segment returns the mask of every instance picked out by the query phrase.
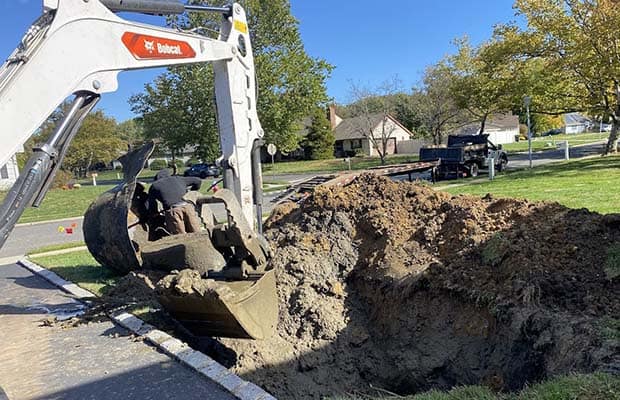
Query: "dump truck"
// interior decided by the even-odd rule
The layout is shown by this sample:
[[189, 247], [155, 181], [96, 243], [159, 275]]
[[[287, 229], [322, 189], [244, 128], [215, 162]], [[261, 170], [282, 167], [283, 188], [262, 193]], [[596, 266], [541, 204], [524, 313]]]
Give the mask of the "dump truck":
[[465, 176], [476, 177], [481, 169], [487, 169], [491, 163], [494, 165], [496, 171], [503, 171], [506, 167], [508, 160], [507, 153], [503, 150], [501, 145], [496, 145], [489, 141], [487, 133], [479, 135], [449, 135], [447, 145], [440, 145], [426, 146], [421, 148], [419, 154], [420, 161], [429, 162], [434, 161], [438, 162], [438, 166], [434, 169], [435, 179], [447, 179]]

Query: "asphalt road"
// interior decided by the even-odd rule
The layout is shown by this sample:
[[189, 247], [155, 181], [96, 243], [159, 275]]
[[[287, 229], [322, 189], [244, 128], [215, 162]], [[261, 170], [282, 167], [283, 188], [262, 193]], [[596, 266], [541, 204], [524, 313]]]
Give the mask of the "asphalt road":
[[[605, 142], [599, 142], [593, 144], [585, 145], [569, 148], [569, 155], [571, 159], [577, 158], [581, 158], [589, 156], [600, 155], [604, 151]], [[537, 166], [564, 160], [565, 152], [562, 148], [562, 150], [550, 150], [532, 153], [532, 165]], [[529, 165], [529, 155], [526, 153], [509, 154], [509, 162], [507, 168], [513, 170], [527, 168]]]

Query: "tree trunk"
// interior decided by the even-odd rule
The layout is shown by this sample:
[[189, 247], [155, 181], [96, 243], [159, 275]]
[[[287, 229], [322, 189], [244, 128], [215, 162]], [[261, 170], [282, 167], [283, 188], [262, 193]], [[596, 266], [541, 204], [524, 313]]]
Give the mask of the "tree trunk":
[[483, 119], [482, 117], [479, 133], [481, 135], [484, 133], [486, 125], [487, 117], [488, 119], [488, 114], [484, 114]]
[[173, 170], [172, 175], [177, 175], [177, 170], [176, 157], [176, 153], [173, 149], [172, 151], [172, 172]]
[[612, 119], [612, 128], [610, 133], [608, 139], [605, 149], [604, 155], [612, 153], [616, 153], [618, 149], [618, 121], [615, 115]]

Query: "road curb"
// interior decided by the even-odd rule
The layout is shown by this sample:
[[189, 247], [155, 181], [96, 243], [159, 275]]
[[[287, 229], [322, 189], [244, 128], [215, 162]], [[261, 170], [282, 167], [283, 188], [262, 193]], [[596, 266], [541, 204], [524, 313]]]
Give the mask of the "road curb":
[[70, 221], [80, 221], [84, 219], [84, 217], [82, 216], [78, 216], [74, 217], [69, 217], [57, 219], [42, 221], [23, 223], [16, 224], [15, 227], [20, 227], [33, 226], [51, 223], [54, 223]]
[[[110, 316], [114, 322], [143, 338], [160, 350], [177, 361], [225, 389], [239, 400], [278, 400], [258, 386], [241, 378], [208, 356], [193, 349], [187, 344], [156, 328], [130, 313], [120, 312]], [[46, 269], [26, 259], [21, 259], [17, 262], [25, 268], [80, 300], [86, 301], [97, 296], [90, 292]]]

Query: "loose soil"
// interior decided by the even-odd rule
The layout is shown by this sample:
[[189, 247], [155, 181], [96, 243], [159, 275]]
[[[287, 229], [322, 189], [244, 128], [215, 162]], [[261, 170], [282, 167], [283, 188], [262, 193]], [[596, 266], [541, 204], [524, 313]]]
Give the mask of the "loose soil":
[[282, 399], [314, 399], [342, 394], [369, 393], [376, 387], [403, 395], [431, 388], [445, 389], [458, 385], [482, 383], [498, 390], [515, 390], [530, 382], [573, 371], [620, 371], [620, 346], [617, 335], [603, 334], [605, 324], [620, 316], [620, 279], [609, 280], [604, 271], [609, 247], [620, 242], [620, 215], [601, 215], [583, 210], [571, 210], [556, 203], [531, 203], [526, 201], [449, 195], [422, 185], [396, 182], [381, 177], [363, 176], [345, 188], [322, 188], [300, 206], [277, 210], [267, 223], [266, 235], [274, 250], [273, 263], [277, 273], [280, 319], [277, 335], [267, 341], [219, 340], [237, 356], [227, 360], [232, 369]]
[[[419, 184], [396, 182], [381, 177], [363, 175], [345, 188], [320, 188], [300, 205], [287, 205], [274, 211], [266, 226], [265, 234], [274, 252], [271, 262], [277, 273], [280, 322], [275, 336], [265, 341], [255, 341], [223, 338], [207, 347], [213, 357], [281, 399], [317, 399], [345, 394], [368, 394], [380, 389], [404, 395], [432, 388], [446, 389], [458, 385], [482, 383], [497, 390], [517, 390], [527, 383], [570, 372], [606, 371], [620, 374], [620, 349], [618, 323], [620, 312], [620, 279], [605, 274], [610, 248], [620, 245], [620, 215], [602, 215], [584, 210], [572, 210], [555, 203], [449, 195]], [[154, 283], [144, 285], [145, 277], [132, 278], [148, 290], [140, 293], [151, 299]], [[132, 298], [132, 284], [108, 295]], [[148, 277], [155, 283], [159, 276]]]

